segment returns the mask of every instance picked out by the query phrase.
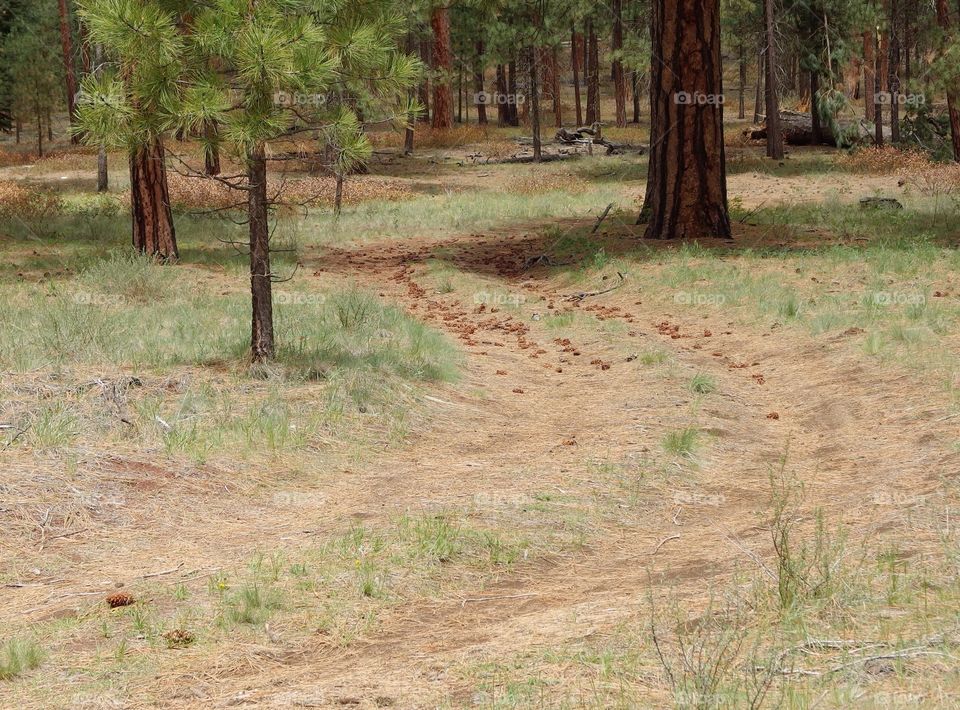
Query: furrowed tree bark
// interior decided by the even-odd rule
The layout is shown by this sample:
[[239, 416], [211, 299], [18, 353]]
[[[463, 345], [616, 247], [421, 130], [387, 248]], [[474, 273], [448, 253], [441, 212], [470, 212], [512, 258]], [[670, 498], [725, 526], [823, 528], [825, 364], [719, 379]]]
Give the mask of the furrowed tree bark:
[[612, 77], [614, 81], [616, 113], [615, 120], [618, 127], [626, 127], [626, 89], [625, 78], [622, 60], [619, 55], [623, 48], [622, 0], [613, 0], [612, 7], [614, 18], [612, 42], [612, 49], [616, 57], [612, 64]]
[[590, 124], [601, 121], [599, 73], [599, 52], [598, 39], [593, 22], [589, 20], [587, 35], [588, 51], [587, 94], [586, 122]]
[[[639, 221], [647, 223], [646, 238], [662, 239], [730, 238], [731, 226], [728, 213], [723, 133], [722, 84], [719, 0], [653, 0], [651, 38], [656, 57], [651, 66], [651, 119], [650, 164], [646, 194]], [[714, 99], [682, 101], [681, 95]]]
[[[59, 0], [59, 11], [61, 42], [63, 57], [68, 115], [72, 127], [75, 117], [77, 85], [73, 59], [72, 35], [69, 10], [67, 4], [67, 0]], [[71, 143], [77, 143], [80, 137], [72, 134]]]
[[571, 28], [571, 61], [573, 77], [575, 105], [575, 109], [577, 126], [583, 125], [583, 118], [581, 98], [579, 69], [581, 60], [580, 55], [581, 40], [576, 30]]
[[272, 359], [275, 355], [272, 302], [272, 277], [270, 260], [267, 183], [267, 169], [263, 146], [257, 146], [248, 158], [248, 209], [252, 316], [251, 341], [251, 357], [253, 362], [264, 362]]
[[779, 117], [779, 103], [777, 73], [778, 66], [777, 61], [774, 6], [773, 0], [764, 0], [764, 16], [766, 43], [765, 66], [765, 95], [767, 138], [767, 156], [776, 160], [784, 159], [784, 149]]
[[131, 208], [133, 227], [133, 245], [139, 252], [168, 261], [176, 261], [179, 257], [171, 209], [165, 162], [165, 154], [162, 138], [158, 137], [138, 147], [130, 157]]
[[[947, 90], [947, 105], [950, 125], [954, 160], [960, 163], [960, 106], [958, 102], [960, 95], [958, 88], [955, 84]], [[936, 0], [936, 5], [938, 24], [947, 36], [951, 35], [952, 25], [947, 0]]]
[[433, 67], [441, 75], [434, 80], [432, 128], [443, 129], [451, 128], [453, 123], [453, 107], [451, 82], [453, 66], [450, 27], [449, 9], [442, 5], [434, 8], [431, 13], [431, 25], [433, 33]]

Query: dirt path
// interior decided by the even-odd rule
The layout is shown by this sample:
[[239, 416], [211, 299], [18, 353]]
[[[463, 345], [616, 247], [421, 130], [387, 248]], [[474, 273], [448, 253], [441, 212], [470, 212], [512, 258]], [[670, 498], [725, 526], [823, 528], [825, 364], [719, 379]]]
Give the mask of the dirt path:
[[[649, 580], [688, 598], [702, 598], [738, 569], [761, 569], [753, 554], [769, 559], [769, 536], [760, 517], [769, 500], [769, 472], [789, 448], [788, 469], [807, 486], [807, 507], [823, 506], [829, 518], [855, 531], [852, 541], [876, 534], [897, 535], [906, 552], [931, 540], [934, 532], [906, 525], [916, 506], [888, 506], [891, 497], [934, 491], [941, 472], [960, 469], [960, 457], [942, 445], [957, 433], [945, 416], [948, 399], [918, 386], [908, 377], [862, 359], [840, 333], [815, 339], [782, 329], [735, 328], [727, 321], [666, 313], [629, 287], [580, 302], [565, 301], [548, 281], [531, 277], [522, 267], [537, 245], [524, 235], [473, 236], [455, 239], [379, 244], [327, 251], [310, 264], [318, 277], [353, 278], [460, 340], [467, 354], [465, 380], [434, 397], [435, 423], [398, 451], [375, 461], [336, 488], [357, 517], [377, 517], [403, 511], [431, 511], [477, 505], [480, 515], [514, 510], [522, 526], [522, 504], [539, 491], [558, 490], [573, 500], [595, 500], [604, 512], [589, 520], [585, 546], [540, 557], [472, 596], [430, 600], [389, 610], [374, 637], [343, 650], [317, 645], [289, 650], [284, 662], [248, 676], [212, 679], [197, 702], [260, 705], [435, 707], [443, 699], [457, 706], [469, 702], [469, 687], [452, 672], [457, 666], [552, 647], [607, 632], [621, 621], [644, 618]], [[546, 331], [539, 322], [457, 297], [427, 293], [422, 266], [439, 247], [458, 268], [498, 280], [509, 293], [522, 293], [548, 311], [569, 307], [624, 324], [637, 352], [656, 346], [672, 351], [678, 373], [672, 379], [641, 365], [619, 345], [589, 332], [568, 339]], [[644, 478], [649, 460], [664, 457], [659, 445], [665, 433], [692, 424], [709, 436], [696, 469], [670, 463], [667, 477]], [[614, 488], [591, 462], [614, 462], [638, 483], [636, 499]], [[719, 387], [697, 410], [683, 384], [696, 372], [708, 372]]]

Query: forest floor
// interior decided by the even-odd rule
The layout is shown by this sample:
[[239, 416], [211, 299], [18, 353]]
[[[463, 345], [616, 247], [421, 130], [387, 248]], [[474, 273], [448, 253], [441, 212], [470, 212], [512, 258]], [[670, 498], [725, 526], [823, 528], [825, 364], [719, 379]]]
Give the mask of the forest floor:
[[[322, 207], [280, 217], [278, 266], [292, 279], [276, 286], [280, 362], [255, 373], [244, 364], [246, 309], [243, 257], [221, 242], [242, 232], [210, 216], [179, 216], [182, 264], [157, 267], [123, 255], [126, 220], [88, 195], [93, 173], [74, 155], [0, 169], [0, 183], [56, 190], [64, 203], [34, 221], [6, 216], [0, 222], [0, 291], [8, 305], [0, 345], [0, 707], [775, 707], [955, 707], [960, 700], [960, 538], [957, 530], [960, 464], [960, 182], [933, 165], [901, 170], [903, 156], [852, 158], [827, 151], [795, 151], [783, 164], [769, 164], [755, 146], [731, 146], [729, 186], [735, 239], [682, 245], [646, 241], [634, 221], [646, 165], [641, 155], [587, 157], [540, 166], [474, 164], [471, 154], [504, 150], [500, 142], [430, 147], [411, 159], [384, 152], [338, 223]], [[903, 210], [863, 209], [858, 199], [896, 197]]]

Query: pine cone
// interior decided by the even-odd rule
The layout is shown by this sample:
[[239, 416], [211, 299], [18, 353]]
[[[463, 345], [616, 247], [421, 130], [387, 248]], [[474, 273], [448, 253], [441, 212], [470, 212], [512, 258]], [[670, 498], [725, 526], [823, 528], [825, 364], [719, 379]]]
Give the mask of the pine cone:
[[110, 608], [117, 608], [127, 606], [133, 604], [135, 601], [134, 597], [130, 594], [125, 592], [117, 592], [106, 597], [106, 602]]

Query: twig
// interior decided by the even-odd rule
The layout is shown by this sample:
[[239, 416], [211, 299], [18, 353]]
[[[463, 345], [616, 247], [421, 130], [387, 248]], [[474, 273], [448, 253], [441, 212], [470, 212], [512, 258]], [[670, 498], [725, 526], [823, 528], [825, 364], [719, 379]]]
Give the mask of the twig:
[[614, 203], [609, 203], [602, 214], [598, 218], [595, 224], [590, 233], [591, 234], [595, 234], [598, 230], [604, 221], [607, 217], [609, 213], [614, 206]]
[[656, 555], [663, 545], [670, 541], [680, 539], [681, 535], [677, 534], [666, 538], [660, 541], [659, 543], [650, 554], [652, 556]]
[[622, 273], [618, 272], [618, 276], [620, 280], [615, 286], [602, 290], [590, 292], [582, 292], [567, 297], [567, 300], [572, 301], [581, 301], [587, 298], [606, 294], [616, 290], [623, 286], [625, 282], [625, 277]]
[[468, 598], [463, 600], [461, 606], [464, 606], [468, 603], [476, 603], [489, 601], [513, 599], [532, 597], [539, 596], [539, 593], [525, 593], [521, 594], [500, 596], [494, 596], [474, 598]]
[[176, 567], [166, 570], [150, 573], [145, 574], [141, 576], [141, 579], [145, 579], [157, 577], [162, 576], [176, 572], [183, 568], [184, 562], [181, 561]]

